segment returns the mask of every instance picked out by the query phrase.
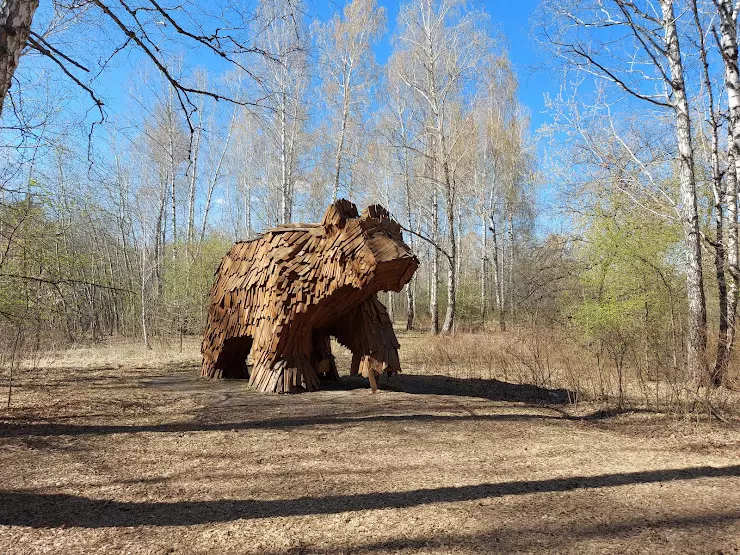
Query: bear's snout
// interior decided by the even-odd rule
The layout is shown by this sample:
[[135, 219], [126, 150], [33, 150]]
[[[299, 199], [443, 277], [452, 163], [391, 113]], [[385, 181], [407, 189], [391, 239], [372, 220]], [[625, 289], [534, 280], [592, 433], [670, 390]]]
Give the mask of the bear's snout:
[[379, 262], [376, 268], [375, 273], [378, 289], [384, 291], [400, 291], [406, 283], [408, 283], [419, 265], [417, 257], [407, 251], [406, 253], [398, 257]]

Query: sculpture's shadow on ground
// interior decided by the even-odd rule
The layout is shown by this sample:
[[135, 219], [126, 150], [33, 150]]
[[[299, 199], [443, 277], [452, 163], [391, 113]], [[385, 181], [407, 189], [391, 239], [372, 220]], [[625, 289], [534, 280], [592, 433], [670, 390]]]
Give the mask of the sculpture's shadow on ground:
[[[422, 395], [439, 395], [483, 398], [491, 401], [514, 402], [543, 405], [560, 405], [574, 402], [577, 398], [575, 392], [561, 388], [550, 388], [529, 384], [519, 384], [493, 379], [471, 378], [458, 378], [439, 374], [431, 375], [400, 373], [389, 377], [384, 375], [378, 380], [378, 386], [381, 391], [388, 391]], [[167, 372], [162, 375], [142, 380], [142, 385], [182, 391], [193, 390], [233, 390], [234, 386], [247, 388], [248, 379], [207, 380], [199, 377], [200, 367], [195, 365], [178, 365], [166, 368]], [[349, 391], [370, 389], [369, 380], [359, 375], [345, 375], [338, 380], [321, 379], [321, 391]]]
[[[440, 375], [401, 374], [388, 377], [382, 377], [379, 382], [379, 388], [383, 390], [425, 395], [442, 395], [476, 397], [497, 401], [524, 402], [534, 404], [563, 404], [571, 402], [576, 398], [574, 392], [564, 389], [551, 389], [529, 384], [516, 384], [494, 379], [460, 378]], [[322, 381], [322, 390], [352, 390], [369, 388], [369, 380], [355, 374], [354, 376], [344, 376], [337, 381]]]
[[[384, 375], [378, 380], [378, 386], [381, 391], [389, 391], [423, 395], [441, 395], [475, 397], [496, 401], [504, 401], [554, 405], [570, 403], [576, 399], [576, 393], [563, 388], [548, 388], [530, 384], [520, 384], [492, 379], [470, 378], [458, 378], [439, 374], [431, 375], [400, 373], [389, 377]], [[200, 366], [192, 364], [165, 365], [164, 374], [143, 379], [142, 386], [184, 391], [190, 390], [231, 389], [235, 386], [247, 387], [248, 379], [240, 379], [207, 380], [199, 378]], [[359, 375], [344, 375], [338, 380], [321, 379], [321, 391], [342, 391], [365, 390], [370, 389], [369, 380]]]

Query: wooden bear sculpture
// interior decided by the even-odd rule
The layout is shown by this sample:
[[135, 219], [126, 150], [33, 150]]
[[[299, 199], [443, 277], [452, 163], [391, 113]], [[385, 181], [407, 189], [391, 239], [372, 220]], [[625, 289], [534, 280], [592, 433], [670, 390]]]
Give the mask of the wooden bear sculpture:
[[[400, 291], [418, 269], [418, 260], [403, 241], [400, 226], [381, 205], [371, 205], [360, 216], [354, 203], [339, 199], [328, 208], [320, 224], [285, 224], [268, 230], [255, 240], [236, 243], [220, 263], [210, 295], [210, 308], [202, 346], [202, 376], [212, 378], [249, 378], [250, 386], [261, 391], [284, 393], [318, 390], [320, 377], [339, 378], [328, 340], [332, 335], [353, 353], [351, 372], [368, 376], [374, 391], [376, 374], [399, 372], [398, 343], [386, 310], [376, 296], [379, 291]], [[248, 354], [253, 364], [249, 372], [246, 361]]]

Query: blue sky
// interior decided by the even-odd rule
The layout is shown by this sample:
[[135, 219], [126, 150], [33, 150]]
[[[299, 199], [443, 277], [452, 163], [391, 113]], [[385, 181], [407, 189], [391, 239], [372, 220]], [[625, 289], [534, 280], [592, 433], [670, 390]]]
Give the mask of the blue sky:
[[[522, 0], [514, 2], [505, 0], [487, 0], [474, 5], [481, 7], [489, 16], [494, 26], [502, 31], [507, 40], [510, 58], [518, 75], [520, 89], [519, 94], [520, 102], [528, 108], [532, 119], [531, 123], [532, 131], [536, 131], [546, 120], [543, 100], [545, 92], [556, 93], [558, 85], [549, 72], [538, 69], [539, 63], [537, 50], [534, 46], [534, 41], [530, 34], [530, 19], [539, 2], [535, 0]], [[376, 48], [377, 61], [384, 64], [391, 52], [390, 38], [394, 28], [401, 3], [396, 0], [378, 0], [379, 5], [386, 9], [388, 20], [388, 32]], [[309, 2], [309, 10], [322, 20], [328, 19], [333, 13], [341, 10], [345, 4], [341, 1], [332, 0], [326, 1], [314, 0]]]
[[[528, 108], [531, 118], [531, 131], [535, 131], [548, 120], [544, 112], [544, 93], [557, 93], [558, 85], [549, 72], [541, 69], [536, 46], [530, 32], [530, 19], [538, 4], [538, 0], [523, 0], [516, 2], [500, 0], [486, 0], [473, 3], [470, 7], [483, 9], [489, 16], [493, 26], [504, 34], [510, 57], [518, 77], [520, 102]], [[140, 63], [141, 55], [133, 51], [119, 56], [116, 64], [99, 79], [97, 88], [106, 101], [110, 114], [125, 109], [123, 94], [134, 66]], [[401, 2], [397, 0], [377, 0], [386, 9], [388, 20], [387, 32], [375, 49], [378, 63], [385, 63], [391, 52], [391, 36], [394, 31]], [[307, 0], [308, 17], [325, 21], [344, 8], [345, 0]], [[186, 64], [193, 66], [202, 65], [216, 73], [226, 68], [220, 59], [212, 59], [201, 50], [188, 52]]]
[[[559, 79], [553, 77], [552, 70], [542, 69], [543, 64], [531, 31], [531, 19], [539, 4], [539, 0], [490, 0], [474, 1], [468, 4], [472, 8], [482, 9], [487, 13], [494, 28], [503, 33], [511, 62], [518, 78], [519, 88], [518, 93], [519, 101], [528, 109], [530, 117], [530, 129], [533, 135], [549, 119], [545, 111], [544, 99], [546, 92], [555, 97], [560, 87]], [[537, 227], [539, 235], [544, 236], [552, 232], [560, 232], [569, 225], [567, 221], [556, 215], [552, 209], [555, 197], [556, 184], [546, 179], [537, 189]], [[377, 0], [379, 5], [386, 9], [388, 22], [386, 34], [375, 49], [376, 60], [383, 65], [391, 53], [391, 36], [394, 32], [401, 2], [397, 0]], [[324, 21], [343, 9], [346, 0], [308, 0], [309, 17], [316, 17]], [[544, 141], [540, 141], [537, 146], [537, 157], [544, 159]]]
[[[504, 34], [510, 59], [518, 77], [519, 89], [518, 93], [519, 101], [528, 109], [530, 116], [530, 128], [533, 135], [549, 118], [545, 112], [544, 97], [547, 92], [553, 97], [558, 91], [560, 86], [558, 79], [554, 78], [551, 70], [541, 69], [543, 65], [532, 34], [530, 21], [539, 3], [538, 0], [520, 0], [515, 2], [503, 0], [488, 0], [474, 4], [474, 7], [482, 8], [488, 15], [494, 27]], [[537, 230], [543, 236], [553, 232], [560, 232], [570, 224], [556, 215], [551, 208], [554, 202], [556, 185], [546, 179], [537, 190]], [[376, 58], [379, 63], [385, 63], [391, 52], [391, 36], [394, 31], [401, 2], [394, 0], [378, 0], [378, 4], [386, 8], [388, 21], [387, 33], [381, 42], [375, 47]], [[326, 21], [334, 13], [341, 10], [345, 4], [341, 1], [309, 0], [310, 15]], [[540, 159], [544, 159], [544, 140], [538, 143], [537, 154]]]
[[544, 93], [556, 94], [560, 84], [552, 77], [552, 73], [540, 68], [541, 63], [535, 41], [530, 35], [530, 18], [539, 3], [532, 0], [525, 0], [517, 2], [499, 1], [484, 2], [485, 8], [494, 22], [499, 24], [508, 40], [510, 57], [518, 76], [519, 82], [519, 96], [520, 102], [529, 108], [532, 120], [532, 131], [538, 129], [547, 119], [544, 113]]

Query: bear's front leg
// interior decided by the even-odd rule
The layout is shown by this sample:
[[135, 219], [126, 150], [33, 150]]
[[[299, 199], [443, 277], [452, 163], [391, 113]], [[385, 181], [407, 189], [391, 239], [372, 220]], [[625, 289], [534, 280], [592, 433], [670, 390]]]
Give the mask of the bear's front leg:
[[351, 375], [360, 373], [369, 379], [373, 392], [377, 389], [376, 377], [385, 372], [390, 375], [401, 370], [398, 354], [399, 345], [389, 316], [386, 309], [375, 295], [369, 299], [343, 317], [334, 330], [334, 334], [340, 342], [347, 346], [353, 353], [352, 365], [350, 371]]
[[286, 354], [276, 355], [269, 353], [260, 353], [252, 369], [249, 386], [262, 392], [279, 393], [297, 393], [305, 391], [319, 391], [319, 378], [308, 356], [300, 354]]
[[254, 344], [252, 348], [252, 369], [249, 385], [253, 388], [264, 392], [287, 393], [297, 393], [303, 391], [315, 391], [319, 389], [319, 379], [310, 358], [310, 337], [300, 337], [294, 336], [287, 332], [282, 333], [278, 330], [269, 329], [264, 331], [258, 330], [255, 334]]

